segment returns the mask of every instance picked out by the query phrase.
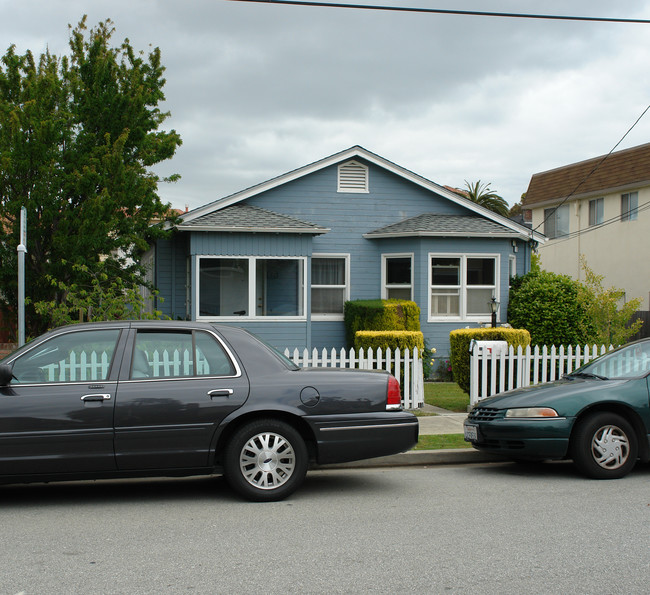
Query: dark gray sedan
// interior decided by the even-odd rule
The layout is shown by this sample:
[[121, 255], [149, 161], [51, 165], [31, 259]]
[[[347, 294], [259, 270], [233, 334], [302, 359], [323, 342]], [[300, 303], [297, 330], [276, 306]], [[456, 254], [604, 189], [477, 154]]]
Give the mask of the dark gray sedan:
[[246, 498], [259, 501], [281, 500], [301, 485], [310, 462], [323, 464], [394, 454], [408, 449], [418, 441], [417, 417], [402, 410], [399, 382], [387, 372], [320, 368], [301, 369], [248, 332], [235, 327], [195, 323], [139, 321], [81, 324], [53, 330], [6, 357], [0, 364], [0, 483], [119, 477], [176, 476], [224, 473], [231, 486]]

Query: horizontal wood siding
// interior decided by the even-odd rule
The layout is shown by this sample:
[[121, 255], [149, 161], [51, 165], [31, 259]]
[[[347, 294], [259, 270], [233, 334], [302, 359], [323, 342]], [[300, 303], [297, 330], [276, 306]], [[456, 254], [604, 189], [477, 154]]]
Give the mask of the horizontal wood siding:
[[156, 244], [155, 265], [155, 284], [161, 299], [157, 299], [157, 307], [164, 315], [174, 319], [184, 319], [186, 315], [186, 294], [187, 238], [182, 234], [177, 234], [170, 240], [158, 240]]
[[277, 349], [282, 351], [286, 348], [292, 346], [307, 346], [306, 333], [307, 331], [305, 322], [273, 322], [257, 321], [251, 322], [243, 321], [240, 323], [233, 323], [232, 326], [238, 326], [247, 330], [258, 336], [263, 340]]
[[[343, 322], [329, 321], [312, 321], [312, 336], [310, 348], [326, 349], [346, 347], [345, 331]], [[302, 347], [296, 346], [300, 349]]]
[[307, 256], [311, 254], [312, 235], [306, 234], [266, 234], [262, 233], [254, 234], [232, 233], [193, 232], [191, 236], [190, 255], [250, 256]]

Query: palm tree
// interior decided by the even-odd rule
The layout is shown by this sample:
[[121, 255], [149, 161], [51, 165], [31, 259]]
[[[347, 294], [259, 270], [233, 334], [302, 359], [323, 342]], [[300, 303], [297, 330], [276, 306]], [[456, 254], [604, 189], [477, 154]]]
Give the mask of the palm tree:
[[495, 192], [491, 190], [489, 183], [483, 183], [479, 180], [472, 184], [464, 180], [467, 188], [464, 193], [469, 200], [505, 217], [508, 217], [509, 209], [508, 202]]

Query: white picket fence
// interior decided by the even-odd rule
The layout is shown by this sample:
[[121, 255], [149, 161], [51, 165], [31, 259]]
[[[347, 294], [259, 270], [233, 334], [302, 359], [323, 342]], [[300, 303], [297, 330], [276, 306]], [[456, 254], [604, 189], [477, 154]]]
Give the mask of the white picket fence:
[[[96, 381], [106, 379], [111, 358], [107, 352], [87, 351], [73, 352], [64, 360], [43, 367], [48, 382]], [[193, 362], [191, 349], [165, 349], [149, 352], [147, 356], [150, 372], [149, 377], [155, 378], [192, 376], [193, 372]], [[205, 358], [199, 357], [197, 361], [197, 371], [199, 375], [209, 374], [209, 365]]]
[[68, 357], [58, 362], [42, 367], [48, 382], [56, 382], [93, 381], [106, 378], [111, 359], [109, 355], [106, 351], [100, 352], [95, 351], [87, 352], [83, 351], [77, 352], [69, 352]]
[[559, 346], [536, 346], [532, 348], [528, 345], [524, 350], [520, 345], [516, 350], [511, 346], [505, 351], [474, 350], [470, 355], [470, 405], [474, 405], [482, 399], [511, 389], [553, 381], [574, 370], [614, 348], [613, 346], [594, 346]]
[[348, 350], [322, 349], [319, 353], [317, 349], [300, 351], [295, 348], [292, 353], [288, 348], [284, 350], [284, 355], [301, 367], [333, 367], [367, 369], [380, 369], [388, 371], [401, 381], [402, 403], [405, 409], [414, 409], [422, 407], [424, 403], [424, 387], [422, 361], [416, 347], [411, 354], [408, 348], [401, 352], [397, 348], [393, 353], [389, 348], [385, 353], [379, 348], [375, 353], [371, 348], [366, 351], [360, 349], [358, 353], [353, 349]]

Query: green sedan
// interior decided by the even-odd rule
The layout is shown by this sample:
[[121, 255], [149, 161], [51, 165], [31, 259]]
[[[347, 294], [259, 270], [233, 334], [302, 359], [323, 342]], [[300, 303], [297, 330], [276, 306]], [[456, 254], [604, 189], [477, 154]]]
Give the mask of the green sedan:
[[650, 458], [650, 400], [649, 396], [650, 366], [650, 340], [642, 340], [627, 345], [600, 357], [555, 382], [512, 390], [480, 401], [470, 412], [464, 426], [465, 440], [471, 443], [474, 448], [516, 460], [572, 459], [579, 471], [588, 477], [600, 479], [620, 478], [630, 472], [638, 459], [646, 463]]

